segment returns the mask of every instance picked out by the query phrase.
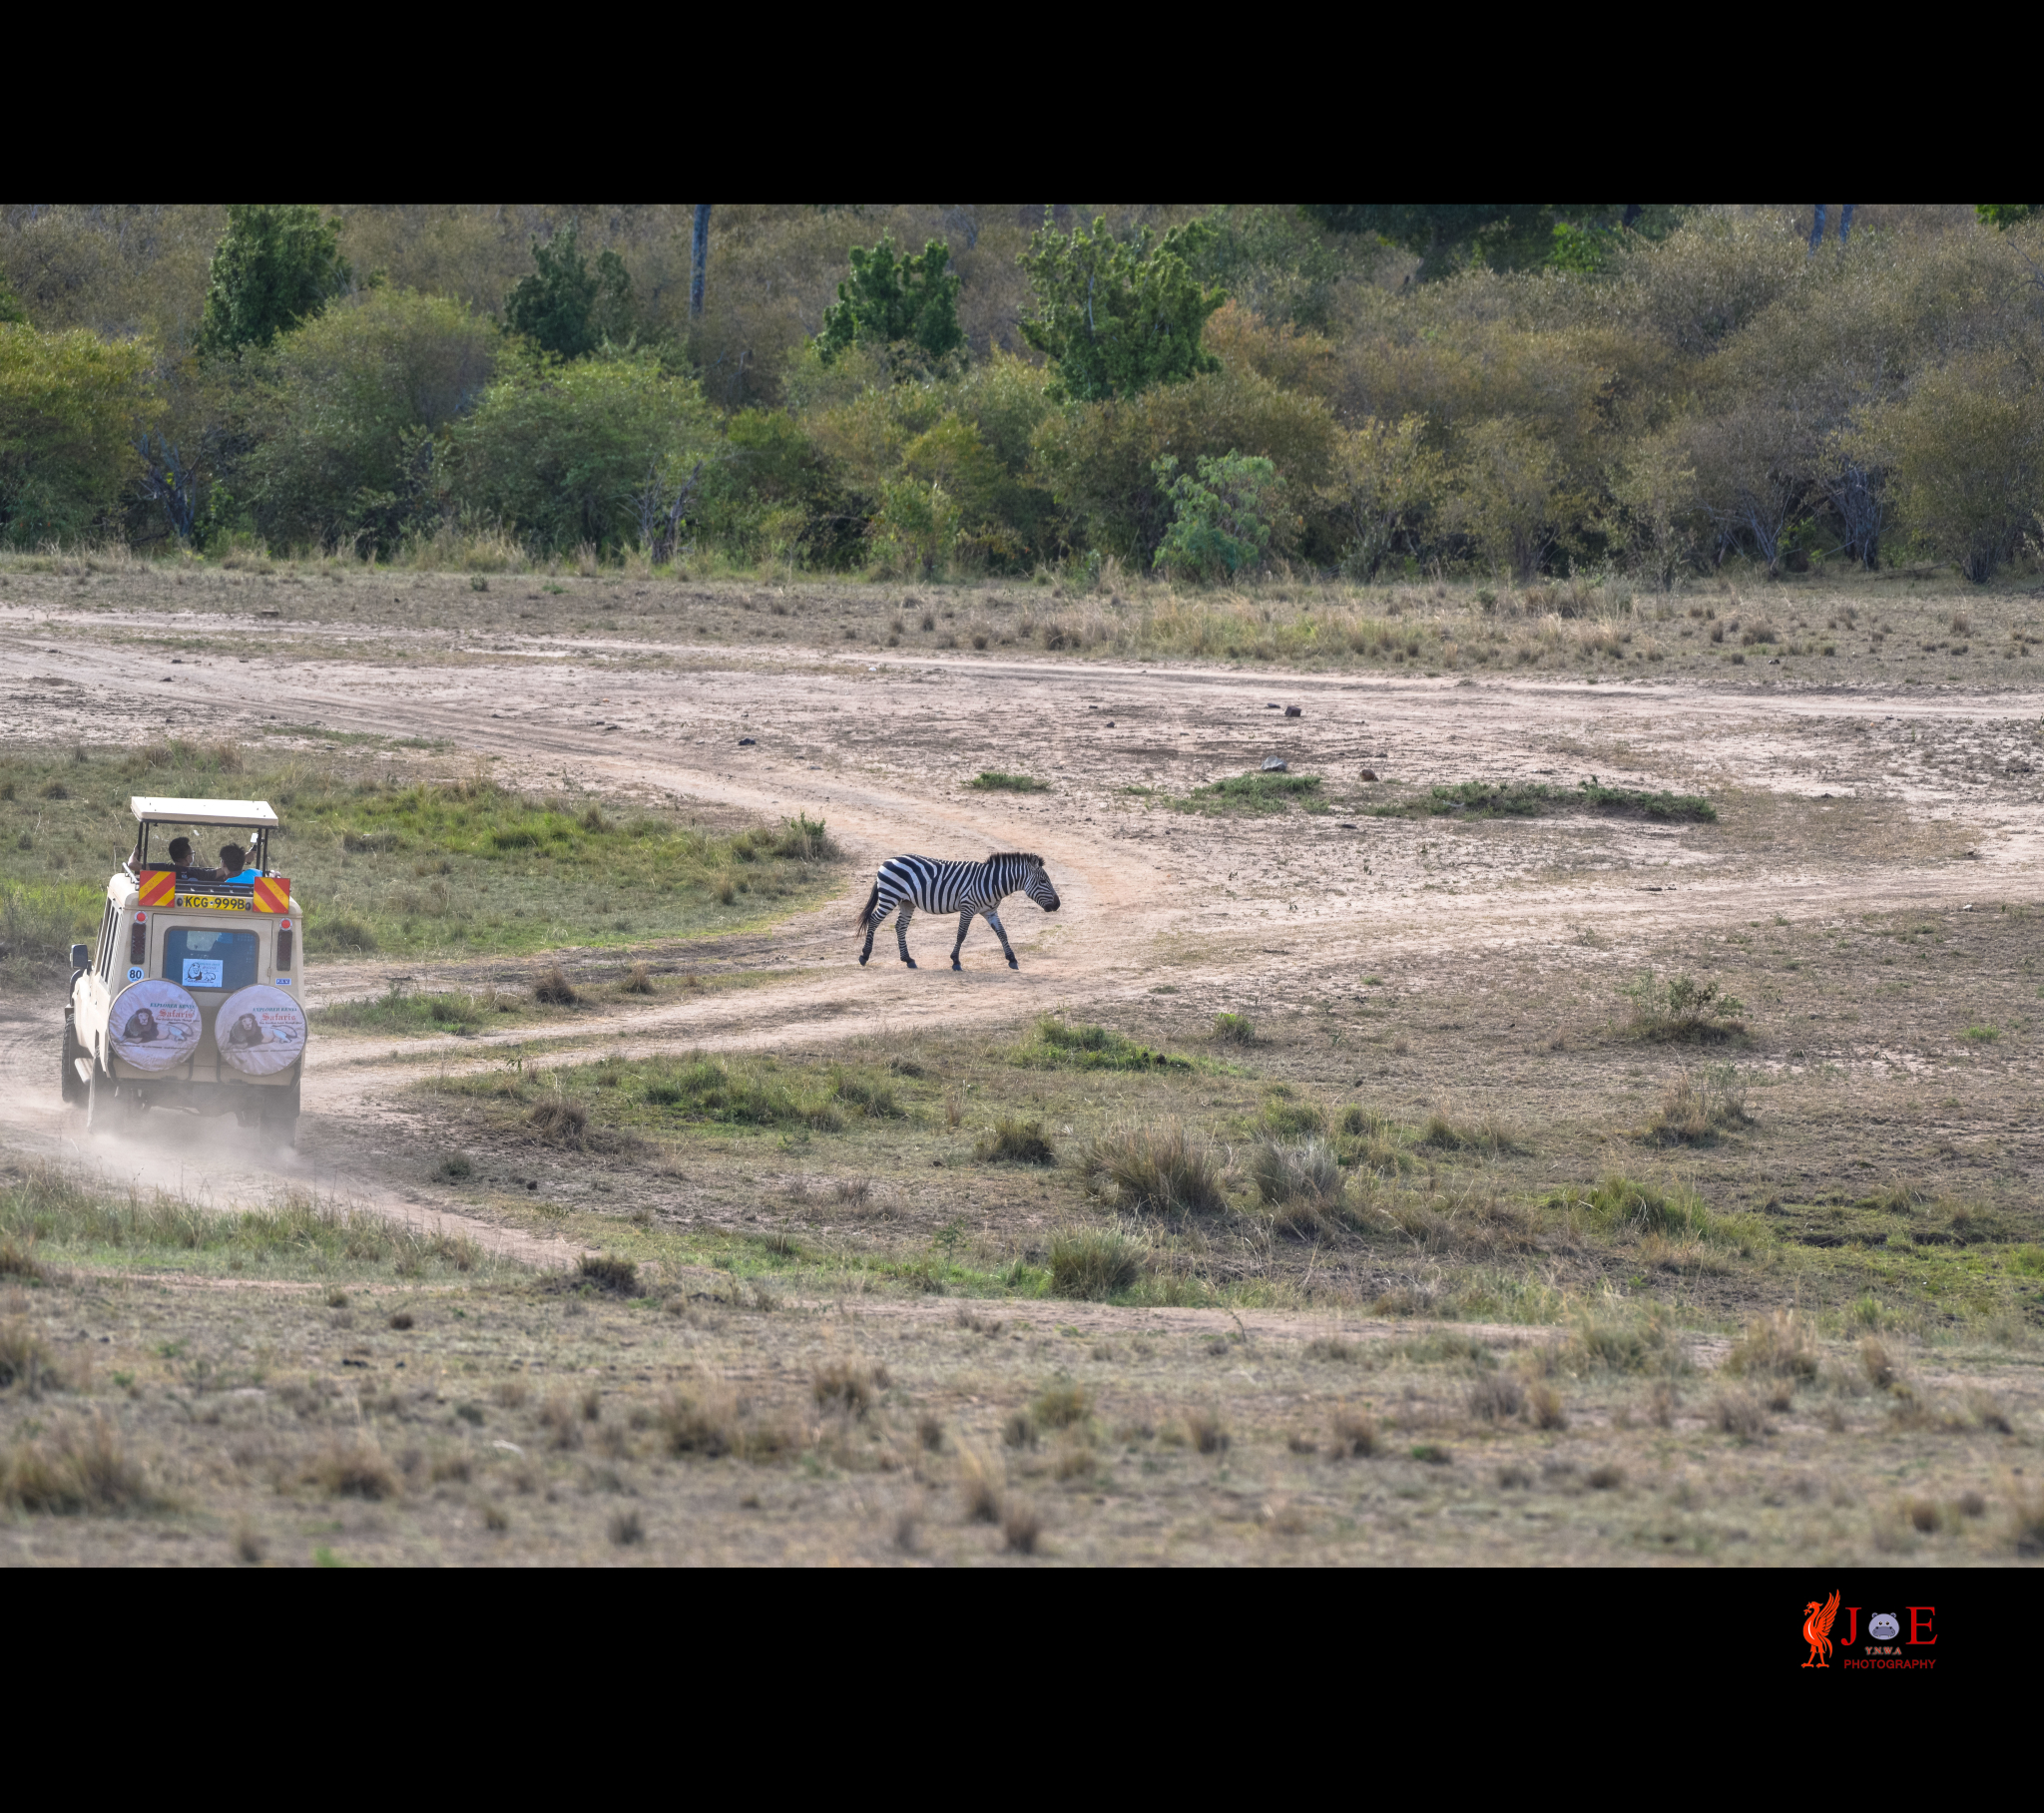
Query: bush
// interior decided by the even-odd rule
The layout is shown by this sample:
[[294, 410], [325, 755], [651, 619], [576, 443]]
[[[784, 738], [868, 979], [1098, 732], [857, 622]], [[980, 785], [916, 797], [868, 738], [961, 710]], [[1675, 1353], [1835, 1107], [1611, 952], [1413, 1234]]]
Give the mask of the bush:
[[1713, 1067], [1700, 1078], [1685, 1073], [1671, 1081], [1647, 1136], [1663, 1144], [1709, 1142], [1720, 1131], [1732, 1131], [1751, 1125], [1754, 1118], [1746, 1108], [1746, 1083], [1732, 1066]]
[[1081, 1168], [1089, 1185], [1098, 1188], [1113, 1187], [1123, 1205], [1138, 1211], [1194, 1213], [1217, 1212], [1226, 1206], [1219, 1161], [1205, 1144], [1194, 1139], [1180, 1122], [1171, 1121], [1155, 1126], [1130, 1127], [1101, 1134], [1090, 1144]]
[[1153, 469], [1173, 507], [1173, 522], [1153, 557], [1154, 566], [1178, 576], [1199, 579], [1221, 579], [1264, 568], [1272, 540], [1273, 519], [1281, 507], [1281, 486], [1270, 459], [1230, 453], [1218, 459], [1200, 458], [1197, 478], [1179, 474], [1175, 455], [1157, 461]]
[[43, 334], [24, 324], [0, 324], [0, 542], [33, 547], [48, 541], [82, 540], [111, 526], [120, 509], [123, 487], [140, 471], [133, 436], [161, 410], [148, 385], [153, 350], [146, 342], [110, 343], [87, 331]]
[[663, 514], [692, 468], [715, 448], [715, 427], [694, 380], [670, 375], [650, 354], [608, 352], [566, 365], [516, 364], [492, 383], [452, 435], [453, 502], [482, 520], [499, 522], [545, 549], [571, 551], [586, 543], [604, 551], [643, 538], [642, 503], [658, 503]]
[[1746, 1011], [1744, 1002], [1722, 993], [1719, 984], [1679, 976], [1662, 983], [1650, 969], [1622, 992], [1632, 1005], [1626, 1031], [1631, 1037], [1654, 1042], [1722, 1043], [1745, 1038], [1746, 1029], [1739, 1017]]
[[1049, 783], [1028, 775], [994, 770], [982, 770], [968, 785], [975, 790], [993, 790], [1026, 793], [1042, 792], [1052, 790]]
[[1792, 1380], [1814, 1379], [1820, 1358], [1803, 1323], [1790, 1312], [1776, 1311], [1749, 1322], [1744, 1333], [1727, 1356], [1725, 1369], [1734, 1374], [1764, 1375]]
[[1214, 1036], [1217, 1042], [1227, 1045], [1248, 1046], [1258, 1042], [1254, 1022], [1246, 1016], [1225, 1012], [1214, 1016]]

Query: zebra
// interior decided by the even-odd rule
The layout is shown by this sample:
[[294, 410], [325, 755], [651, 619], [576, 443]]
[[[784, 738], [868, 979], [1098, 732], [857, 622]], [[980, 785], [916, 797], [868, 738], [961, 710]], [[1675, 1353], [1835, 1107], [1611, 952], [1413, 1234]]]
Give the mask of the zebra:
[[1038, 854], [1001, 851], [981, 862], [936, 860], [912, 855], [890, 858], [879, 867], [872, 890], [854, 922], [854, 932], [864, 931], [861, 967], [870, 959], [875, 930], [899, 907], [895, 923], [901, 961], [911, 969], [917, 967], [907, 948], [906, 929], [917, 907], [929, 913], [960, 913], [958, 932], [951, 954], [951, 969], [962, 970], [959, 954], [975, 913], [983, 916], [1000, 940], [1010, 969], [1020, 968], [998, 914], [1000, 902], [1019, 889], [1048, 913], [1055, 913], [1062, 904]]

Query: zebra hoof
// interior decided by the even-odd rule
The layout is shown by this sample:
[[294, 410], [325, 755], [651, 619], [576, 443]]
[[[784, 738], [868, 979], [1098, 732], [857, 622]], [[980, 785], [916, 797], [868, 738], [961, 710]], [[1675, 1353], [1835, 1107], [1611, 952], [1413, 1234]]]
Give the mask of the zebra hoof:
[[912, 958], [904, 957], [902, 960], [905, 966], [911, 969], [915, 969], [918, 967]]
[[1012, 970], [1019, 970], [1019, 963], [1015, 958], [1011, 957], [1007, 959], [1008, 967]]
[[955, 959], [952, 960], [951, 967], [954, 972], [962, 972], [962, 963]]
[[868, 956], [863, 954], [859, 956], [858, 961], [862, 968], [868, 963]]

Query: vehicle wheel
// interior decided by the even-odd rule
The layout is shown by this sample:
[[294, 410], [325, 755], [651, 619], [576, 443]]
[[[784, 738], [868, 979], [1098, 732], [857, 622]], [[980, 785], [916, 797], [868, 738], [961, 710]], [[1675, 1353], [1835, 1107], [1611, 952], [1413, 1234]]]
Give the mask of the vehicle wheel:
[[75, 1038], [73, 1015], [67, 1010], [64, 1020], [60, 1077], [61, 1097], [66, 1106], [81, 1107], [86, 1105], [90, 1087], [78, 1077], [75, 1067], [75, 1060], [84, 1055]]
[[102, 1133], [114, 1131], [122, 1105], [116, 1097], [114, 1083], [96, 1063], [87, 1093], [86, 1120], [88, 1133]]
[[296, 1130], [298, 1117], [295, 1111], [276, 1114], [265, 1113], [262, 1118], [262, 1130], [265, 1137], [286, 1149], [295, 1149], [297, 1141]]

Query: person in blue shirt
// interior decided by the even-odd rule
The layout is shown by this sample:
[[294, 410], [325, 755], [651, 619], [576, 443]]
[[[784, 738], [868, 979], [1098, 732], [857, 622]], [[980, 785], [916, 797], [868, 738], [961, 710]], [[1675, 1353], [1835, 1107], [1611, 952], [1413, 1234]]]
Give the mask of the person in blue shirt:
[[231, 883], [251, 883], [260, 877], [260, 871], [247, 866], [247, 853], [241, 846], [231, 843], [222, 847], [219, 853], [221, 866], [218, 878]]

